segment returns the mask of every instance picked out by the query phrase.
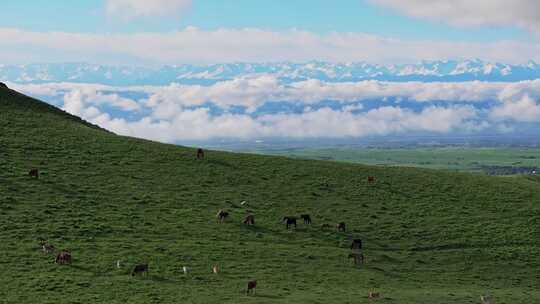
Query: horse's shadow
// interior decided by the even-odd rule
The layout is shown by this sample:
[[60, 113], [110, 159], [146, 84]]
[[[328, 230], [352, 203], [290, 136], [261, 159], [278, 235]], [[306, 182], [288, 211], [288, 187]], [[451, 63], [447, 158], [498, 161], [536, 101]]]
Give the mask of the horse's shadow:
[[255, 295], [249, 297], [259, 298], [276, 299], [282, 299], [283, 297], [281, 296], [269, 294], [264, 294], [258, 293]]
[[266, 233], [270, 231], [270, 230], [261, 226], [254, 225], [250, 225], [242, 224], [240, 225], [246, 230], [251, 231], [249, 232], [260, 233]]
[[154, 282], [163, 283], [175, 284], [179, 282], [176, 281], [162, 276], [153, 275], [149, 275], [145, 278], [147, 279]]
[[95, 269], [94, 268], [77, 265], [72, 264], [70, 267], [78, 270], [81, 271], [89, 273], [95, 276], [109, 276], [112, 275], [105, 271], [98, 271]]

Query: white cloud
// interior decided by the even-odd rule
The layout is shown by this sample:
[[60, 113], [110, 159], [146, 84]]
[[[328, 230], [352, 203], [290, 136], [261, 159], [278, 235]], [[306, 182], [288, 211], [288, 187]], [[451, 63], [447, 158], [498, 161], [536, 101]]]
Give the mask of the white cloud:
[[74, 115], [78, 116], [85, 117], [84, 113], [85, 107], [80, 91], [75, 91], [67, 93], [64, 97], [64, 105], [62, 109]]
[[[231, 80], [221, 81], [209, 86], [172, 84], [167, 86], [137, 86], [119, 87], [97, 84], [61, 83], [31, 84], [6, 83], [11, 87], [31, 95], [42, 96], [58, 96], [74, 90], [81, 91], [95, 104], [107, 103], [125, 110], [137, 110], [141, 104], [147, 107], [156, 109], [161, 106], [198, 107], [210, 102], [225, 110], [233, 106], [246, 107], [250, 113], [269, 101], [296, 103], [311, 105], [327, 100], [345, 103], [375, 99], [386, 100], [392, 96], [398, 99], [419, 102], [441, 101], [451, 103], [470, 103], [492, 101], [517, 100], [527, 95], [534, 99], [540, 99], [540, 79], [516, 82], [484, 82], [480, 81], [460, 82], [388, 82], [372, 80], [336, 83], [317, 80], [309, 80], [283, 84], [275, 77], [267, 75], [249, 77], [242, 77]], [[138, 92], [150, 95], [143, 103], [119, 96], [121, 92]], [[166, 109], [162, 112], [171, 112]]]
[[507, 99], [514, 95], [521, 96], [525, 92], [535, 96], [540, 96], [540, 80], [528, 81], [513, 83], [482, 82], [478, 81], [453, 83], [435, 82], [428, 83], [420, 82], [405, 82], [401, 83], [370, 80], [357, 82], [330, 83], [318, 80], [309, 80], [296, 82], [289, 85], [281, 84], [275, 77], [263, 75], [256, 77], [246, 77], [220, 82], [210, 86], [172, 84], [164, 87], [155, 87], [149, 86], [129, 89], [145, 91], [151, 95], [146, 105], [158, 109], [163, 107], [163, 113], [169, 113], [173, 106], [199, 106], [210, 101], [220, 107], [226, 109], [232, 106], [244, 106], [251, 112], [267, 102], [272, 101], [299, 103], [307, 105], [313, 104], [328, 100], [346, 103], [374, 99], [382, 99], [392, 97], [420, 102], [445, 101], [452, 103], [465, 103], [478, 102], [502, 99]]
[[179, 63], [298, 61], [321, 60], [333, 62], [354, 61], [366, 61], [384, 63], [412, 62], [426, 60], [479, 58], [489, 61], [513, 63], [524, 63], [531, 59], [540, 61], [540, 44], [512, 41], [497, 41], [486, 43], [465, 42], [401, 40], [361, 33], [338, 33], [318, 34], [306, 31], [292, 30], [276, 32], [252, 28], [236, 29], [219, 29], [210, 31], [189, 27], [182, 30], [168, 33], [128, 33], [106, 34], [51, 32], [35, 32], [17, 29], [0, 28], [0, 57], [4, 62], [60, 61], [64, 62], [69, 60], [119, 64], [144, 63], [172, 64]]
[[190, 8], [192, 4], [192, 0], [106, 0], [106, 11], [109, 16], [125, 18], [143, 17], [166, 16], [177, 16], [186, 10]]
[[354, 114], [348, 111], [340, 111], [324, 108], [299, 114], [283, 114], [261, 116], [260, 121], [269, 126], [273, 136], [284, 134], [289, 137], [299, 138], [336, 137], [361, 137], [371, 135], [378, 135], [397, 134], [407, 132], [428, 132], [447, 133], [454, 130], [463, 130], [468, 129], [469, 125], [465, 126], [467, 122], [476, 117], [476, 111], [471, 107], [466, 106], [450, 107], [429, 107], [419, 112], [415, 112], [411, 110], [398, 107], [392, 107], [386, 106], [367, 111], [359, 114]]
[[493, 118], [496, 120], [511, 120], [519, 122], [540, 122], [540, 105], [527, 95], [525, 95], [516, 101], [512, 100], [504, 102], [503, 104], [492, 109], [491, 116]]
[[205, 140], [215, 138], [232, 138], [239, 139], [276, 137], [295, 138], [315, 138], [328, 137], [332, 138], [349, 137], [361, 137], [369, 135], [378, 135], [397, 134], [407, 132], [428, 132], [447, 133], [454, 130], [465, 130], [483, 128], [470, 119], [476, 118], [476, 111], [469, 106], [440, 108], [436, 107], [430, 107], [420, 112], [394, 107], [384, 107], [359, 114], [326, 108], [297, 114], [282, 114], [268, 115], [255, 118], [245, 115], [226, 114], [217, 116], [210, 115], [208, 109], [202, 108], [178, 112], [169, 120], [154, 120], [146, 118], [133, 122], [129, 122], [123, 119], [113, 119], [104, 115], [90, 121], [120, 134], [139, 137], [168, 142], [176, 142], [184, 140]]
[[531, 31], [540, 35], [540, 1], [536, 0], [426, 0], [369, 0], [373, 3], [395, 9], [410, 16], [442, 21], [459, 26], [517, 26]]
[[[118, 87], [88, 84], [56, 83], [36, 85], [8, 83], [8, 86], [26, 93], [63, 99], [63, 109], [117, 133], [167, 142], [176, 142], [184, 140], [202, 140], [214, 138], [246, 138], [283, 137], [301, 138], [330, 137], [336, 138], [423, 132], [446, 134], [457, 131], [474, 132], [488, 128], [502, 132], [509, 132], [522, 122], [540, 122], [540, 80], [524, 81], [513, 83], [495, 83], [474, 81], [458, 83], [430, 83], [414, 82], [398, 83], [374, 81], [366, 81], [351, 83], [328, 83], [316, 80], [303, 81], [285, 85], [272, 77], [263, 75], [220, 82], [210, 86], [186, 85]], [[279, 101], [297, 104], [306, 109], [301, 113], [277, 112], [261, 115], [251, 115], [269, 101]], [[341, 108], [320, 108], [320, 102], [332, 100], [343, 104]], [[106, 111], [110, 106], [135, 115], [114, 116]], [[246, 113], [235, 114], [228, 111], [231, 106], [242, 106], [248, 109]], [[138, 93], [141, 97], [137, 100], [122, 97], [123, 92]], [[222, 110], [221, 114], [212, 114], [209, 104]], [[391, 101], [399, 98], [401, 102]]]
[[82, 117], [86, 119], [91, 119], [101, 114], [101, 112], [97, 107], [104, 106], [108, 106], [116, 108], [126, 112], [133, 111], [137, 111], [141, 109], [141, 105], [137, 102], [133, 100], [119, 96], [118, 94], [107, 94], [99, 92], [91, 86], [85, 87], [81, 85], [76, 85], [70, 89], [64, 90], [56, 90], [52, 88], [40, 89], [36, 89], [36, 85], [29, 85], [27, 90], [23, 88], [22, 91], [26, 93], [45, 93], [45, 96], [55, 96], [63, 94], [64, 105], [62, 109], [74, 115]]

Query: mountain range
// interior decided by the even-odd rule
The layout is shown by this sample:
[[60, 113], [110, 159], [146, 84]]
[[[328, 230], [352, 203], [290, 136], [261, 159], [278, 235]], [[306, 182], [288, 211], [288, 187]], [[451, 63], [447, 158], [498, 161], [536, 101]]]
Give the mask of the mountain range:
[[413, 64], [380, 65], [362, 62], [352, 63], [335, 63], [314, 61], [305, 63], [234, 63], [203, 65], [186, 64], [157, 67], [111, 66], [82, 63], [63, 63], [18, 65], [0, 64], [0, 80], [22, 83], [72, 82], [77, 83], [97, 83], [113, 85], [164, 85], [172, 83], [209, 85], [224, 80], [257, 75], [271, 75], [285, 83], [313, 79], [330, 82], [351, 82], [367, 80], [392, 81], [452, 82], [467, 81], [520, 81], [540, 78], [540, 64], [530, 60], [527, 64], [509, 64], [489, 62], [475, 59], [473, 60], [425, 61]]

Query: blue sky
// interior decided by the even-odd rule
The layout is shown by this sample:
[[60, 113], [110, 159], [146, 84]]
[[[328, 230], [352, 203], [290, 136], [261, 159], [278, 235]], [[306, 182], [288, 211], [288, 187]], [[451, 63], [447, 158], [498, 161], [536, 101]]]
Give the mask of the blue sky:
[[313, 0], [237, 0], [233, 1], [211, 0], [106, 0], [99, 1], [35, 0], [31, 1], [3, 0], [0, 12], [0, 63], [23, 63], [72, 61], [105, 64], [152, 65], [198, 63], [293, 61], [300, 62], [315, 60], [338, 62], [363, 61], [378, 63], [400, 63], [427, 60], [480, 58], [484, 60], [511, 63], [525, 63], [530, 60], [540, 61], [540, 3], [536, 0], [520, 0], [513, 2], [502, 0], [478, 0], [473, 2], [466, 0], [343, 0], [339, 1]]
[[337, 1], [315, 0], [236, 0], [232, 1], [212, 0], [82, 0], [78, 1], [58, 0], [53, 1], [39, 0], [28, 1], [4, 0], [0, 12], [0, 63], [18, 63], [71, 61], [109, 64], [154, 65], [190, 63], [291, 61], [302, 62], [313, 60], [334, 61], [364, 61], [378, 63], [399, 63], [426, 60], [479, 58], [484, 60], [512, 63], [525, 63], [529, 60], [540, 61], [540, 3], [536, 0], [477, 0], [472, 2], [467, 0], [345, 0]]
[[217, 0], [194, 1], [190, 9], [180, 15], [164, 18], [143, 18], [129, 21], [112, 19], [105, 12], [106, 1], [84, 0], [75, 1], [63, 0], [35, 0], [29, 1], [3, 0], [0, 15], [0, 27], [17, 28], [34, 31], [56, 31], [97, 33], [126, 32], [165, 32], [192, 26], [207, 30], [213, 30], [219, 28], [241, 28], [248, 27], [279, 31], [294, 28], [320, 33], [332, 32], [362, 32], [393, 37], [412, 39], [439, 39], [444, 36], [444, 40], [463, 41], [518, 40], [524, 41], [536, 39], [530, 32], [511, 26], [484, 26], [461, 28], [451, 26], [442, 22], [426, 20], [405, 16], [385, 7], [381, 7], [363, 0], [342, 0], [338, 2], [322, 0], [262, 0], [258, 1], [244, 0], [227, 1]]

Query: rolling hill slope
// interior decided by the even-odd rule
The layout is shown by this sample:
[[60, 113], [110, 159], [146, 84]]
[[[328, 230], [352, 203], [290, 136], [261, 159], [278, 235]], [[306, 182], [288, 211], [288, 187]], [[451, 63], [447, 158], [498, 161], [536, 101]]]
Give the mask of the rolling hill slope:
[[[383, 303], [479, 303], [480, 294], [492, 293], [499, 303], [540, 303], [540, 194], [537, 181], [520, 178], [497, 178], [410, 168], [383, 168], [327, 162], [209, 151], [205, 160], [196, 160], [194, 149], [117, 136], [36, 100], [0, 87], [0, 262], [0, 298], [3, 303], [369, 303], [368, 291], [381, 291]], [[70, 267], [53, 264], [53, 256], [42, 254], [39, 245], [39, 238], [45, 238], [58, 248], [72, 250], [74, 262]], [[364, 239], [367, 265], [356, 269], [347, 258], [352, 237]], [[310, 227], [301, 224], [288, 232], [279, 220], [285, 215], [296, 215], [309, 212], [315, 223]], [[129, 274], [133, 265], [145, 261], [150, 265], [149, 276], [132, 278]], [[347, 222], [348, 232], [321, 231], [320, 224]], [[257, 297], [249, 297], [242, 294], [249, 279], [258, 279]], [[256, 225], [248, 228], [240, 223], [248, 208], [255, 214]], [[231, 212], [230, 222], [217, 224], [215, 214], [221, 208]], [[27, 171], [38, 167], [41, 173], [39, 180], [30, 178]], [[223, 272], [217, 275], [210, 272], [213, 264], [219, 264]], [[374, 175], [378, 181], [370, 185], [365, 178]], [[182, 273], [182, 266], [191, 267], [189, 276]], [[120, 270], [116, 266], [116, 260], [121, 260]]]

